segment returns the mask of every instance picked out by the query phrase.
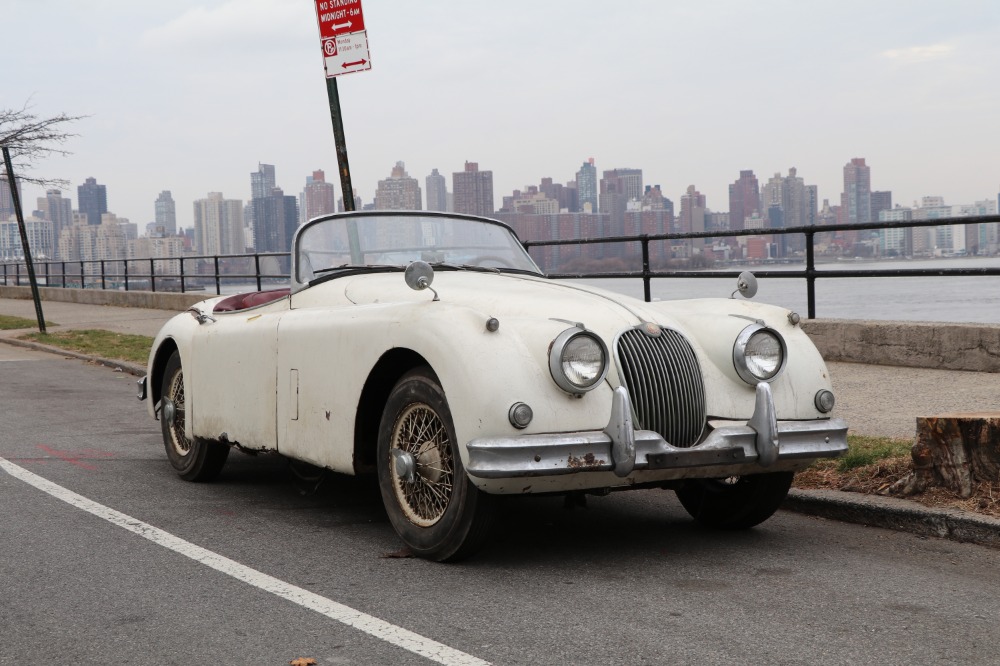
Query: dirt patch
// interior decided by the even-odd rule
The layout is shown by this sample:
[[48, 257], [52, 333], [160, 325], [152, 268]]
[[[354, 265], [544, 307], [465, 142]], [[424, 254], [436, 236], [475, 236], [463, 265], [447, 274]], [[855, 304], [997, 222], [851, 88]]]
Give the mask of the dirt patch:
[[[898, 481], [912, 473], [912, 460], [908, 457], [895, 457], [846, 471], [840, 471], [835, 461], [821, 462], [795, 475], [793, 486], [802, 489], [823, 489], [891, 496], [889, 489]], [[924, 492], [904, 498], [927, 506], [939, 508], [952, 508], [1000, 518], [1000, 482], [980, 482], [974, 484], [972, 496], [964, 500], [955, 493], [944, 488], [930, 488]]]

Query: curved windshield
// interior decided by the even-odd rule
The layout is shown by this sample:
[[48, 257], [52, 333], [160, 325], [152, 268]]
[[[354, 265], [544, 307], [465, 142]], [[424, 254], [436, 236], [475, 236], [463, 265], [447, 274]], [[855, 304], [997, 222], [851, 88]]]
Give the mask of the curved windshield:
[[301, 285], [325, 273], [357, 268], [402, 269], [414, 261], [424, 261], [435, 266], [520, 272], [541, 273], [521, 244], [505, 225], [487, 220], [438, 214], [404, 213], [379, 213], [344, 214], [312, 221], [300, 229], [296, 239], [296, 264], [294, 277]]

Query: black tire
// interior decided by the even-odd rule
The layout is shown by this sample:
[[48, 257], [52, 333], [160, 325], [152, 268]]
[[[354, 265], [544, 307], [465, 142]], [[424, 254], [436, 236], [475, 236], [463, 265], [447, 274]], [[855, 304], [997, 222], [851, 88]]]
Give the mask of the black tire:
[[186, 406], [183, 373], [179, 352], [174, 351], [166, 364], [161, 385], [161, 410], [160, 417], [163, 439], [168, 459], [181, 478], [190, 481], [210, 481], [219, 475], [229, 454], [230, 447], [223, 443], [204, 440], [200, 438], [189, 439], [185, 435]]
[[722, 479], [691, 479], [675, 491], [681, 503], [690, 515], [701, 524], [717, 529], [732, 530], [747, 529], [759, 524], [773, 515], [787, 495], [794, 475], [793, 471], [726, 478]]
[[[496, 498], [479, 491], [469, 480], [462, 464], [451, 414], [443, 390], [429, 368], [419, 368], [406, 374], [397, 382], [386, 403], [379, 429], [377, 467], [380, 491], [390, 522], [407, 547], [417, 556], [436, 561], [456, 561], [469, 557], [481, 548], [489, 536], [496, 513]], [[393, 449], [411, 455], [414, 469], [413, 480], [409, 482], [398, 472]]]

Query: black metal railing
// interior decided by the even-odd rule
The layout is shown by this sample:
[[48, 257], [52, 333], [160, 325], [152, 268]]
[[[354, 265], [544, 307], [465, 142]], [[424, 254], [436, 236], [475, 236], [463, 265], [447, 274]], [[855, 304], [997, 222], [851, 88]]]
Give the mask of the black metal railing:
[[[755, 229], [606, 237], [563, 240], [526, 241], [522, 244], [528, 249], [552, 246], [639, 243], [641, 248], [641, 270], [630, 271], [547, 273], [548, 277], [564, 279], [607, 278], [642, 279], [645, 301], [651, 301], [651, 280], [656, 279], [685, 278], [736, 278], [740, 271], [652, 269], [650, 243], [667, 241], [685, 241], [746, 236], [804, 235], [805, 268], [801, 270], [780, 270], [754, 269], [755, 276], [762, 278], [805, 279], [807, 292], [808, 316], [812, 320], [816, 315], [815, 283], [818, 278], [1000, 276], [1000, 266], [975, 268], [816, 269], [815, 236], [830, 233], [1000, 223], [1000, 214], [914, 221], [880, 222], [853, 225], [847, 224], [771, 229]], [[221, 294], [223, 282], [254, 285], [260, 291], [266, 283], [287, 283], [290, 253], [247, 253], [232, 255], [208, 255], [161, 258], [79, 261], [35, 261], [34, 265], [39, 279], [47, 286], [62, 287], [188, 292], [213, 287], [216, 294]], [[0, 284], [26, 285], [28, 267], [22, 262], [0, 262]]]
[[[200, 291], [212, 286], [216, 294], [221, 294], [223, 283], [254, 285], [260, 291], [267, 282], [288, 283], [288, 266], [290, 254], [286, 253], [250, 253], [231, 255], [209, 255], [111, 260], [35, 261], [36, 276], [43, 286], [66, 288], [120, 289], [126, 291], [179, 292]], [[27, 275], [26, 266], [23, 261], [0, 263], [0, 284], [26, 285]]]
[[832, 269], [816, 270], [815, 235], [832, 233], [995, 223], [1000, 222], [1000, 215], [988, 215], [913, 221], [883, 222], [780, 228], [732, 230], [703, 232], [607, 237], [566, 240], [524, 241], [524, 246], [530, 250], [535, 247], [622, 243], [641, 243], [642, 270], [635, 271], [586, 272], [570, 273], [549, 272], [547, 277], [563, 279], [608, 278], [623, 278], [642, 279], [645, 302], [651, 301], [651, 280], [658, 278], [736, 278], [741, 271], [711, 270], [655, 270], [651, 268], [650, 242], [724, 238], [729, 237], [801, 234], [805, 237], [805, 268], [801, 270], [753, 270], [758, 278], [806, 279], [808, 319], [816, 318], [815, 282], [817, 278], [904, 277], [951, 276], [1000, 276], [1000, 262], [994, 268], [943, 268], [923, 269], [917, 268], [852, 270]]

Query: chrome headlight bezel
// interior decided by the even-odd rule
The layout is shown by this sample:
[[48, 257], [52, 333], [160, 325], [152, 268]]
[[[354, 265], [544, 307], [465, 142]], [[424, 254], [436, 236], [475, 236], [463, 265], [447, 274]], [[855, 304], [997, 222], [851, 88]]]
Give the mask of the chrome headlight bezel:
[[[733, 361], [737, 373], [743, 381], [754, 386], [760, 382], [772, 382], [781, 375], [787, 362], [787, 347], [783, 338], [776, 330], [772, 329], [761, 323], [754, 323], [741, 331], [737, 338], [733, 348]], [[765, 336], [777, 342], [780, 356], [776, 368], [770, 373], [765, 372], [760, 374], [754, 372], [748, 359], [748, 348], [753, 352], [755, 339], [759, 339], [758, 336]]]
[[[557, 336], [550, 346], [549, 355], [549, 365], [550, 373], [554, 381], [560, 389], [573, 395], [581, 395], [597, 387], [606, 377], [609, 367], [609, 354], [607, 346], [600, 337], [591, 331], [575, 327], [564, 331]], [[597, 349], [600, 353], [600, 367], [590, 380], [578, 383], [570, 378], [564, 367], [567, 352], [570, 348], [570, 344], [580, 338], [584, 338], [595, 343]]]

